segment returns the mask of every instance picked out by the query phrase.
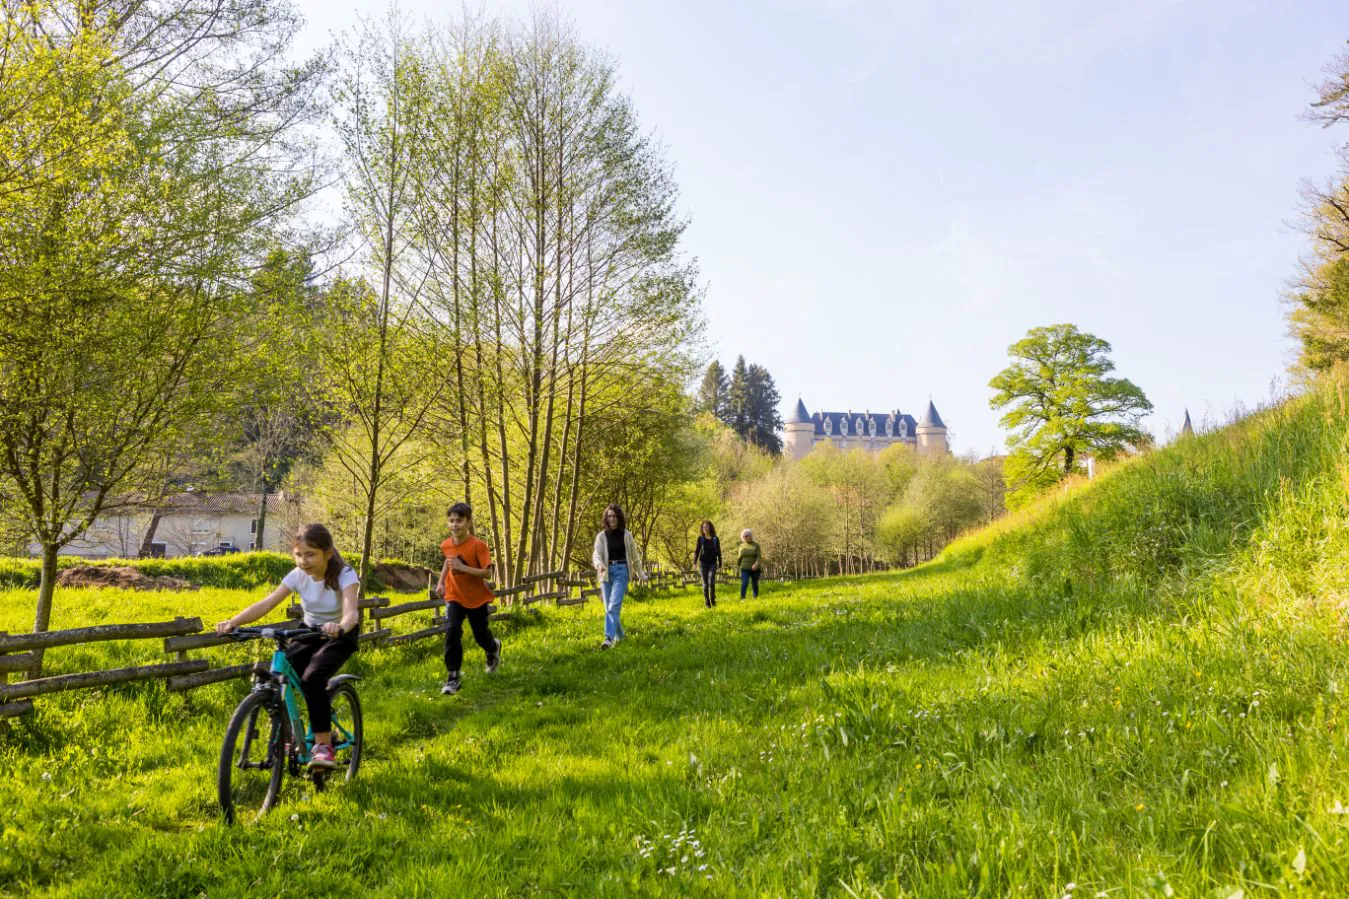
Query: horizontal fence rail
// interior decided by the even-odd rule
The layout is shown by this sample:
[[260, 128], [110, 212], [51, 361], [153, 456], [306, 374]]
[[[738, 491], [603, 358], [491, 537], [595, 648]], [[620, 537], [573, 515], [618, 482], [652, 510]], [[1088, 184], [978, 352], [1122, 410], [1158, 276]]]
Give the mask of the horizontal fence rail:
[[[212, 629], [204, 630], [200, 617], [176, 618], [172, 621], [102, 625], [32, 634], [0, 634], [0, 720], [27, 714], [34, 709], [33, 697], [73, 690], [97, 688], [127, 683], [163, 680], [169, 692], [182, 692], [235, 679], [267, 675], [270, 665], [260, 661], [220, 665], [207, 658], [189, 658], [187, 653], [238, 644], [237, 638], [216, 635]], [[363, 628], [358, 640], [362, 645], [397, 646], [440, 637], [450, 629], [445, 602], [434, 585], [427, 590], [427, 599], [393, 603], [388, 597], [371, 596], [357, 602]], [[523, 613], [537, 614], [536, 604], [552, 601], [558, 607], [578, 607], [603, 594], [593, 571], [550, 571], [526, 576], [517, 585], [494, 590], [491, 620], [510, 620]], [[118, 640], [142, 640], [163, 638], [162, 650], [174, 661], [108, 670], [40, 676], [41, 653], [50, 648]], [[645, 584], [632, 586], [660, 593], [702, 587], [700, 572], [652, 566]], [[408, 632], [395, 633], [392, 624], [410, 614], [431, 612]], [[719, 584], [738, 584], [739, 572], [724, 568], [715, 575]], [[286, 609], [287, 619], [298, 619], [304, 615], [297, 604]], [[786, 581], [794, 578], [764, 576], [762, 581]], [[26, 679], [10, 682], [11, 674], [27, 675]]]

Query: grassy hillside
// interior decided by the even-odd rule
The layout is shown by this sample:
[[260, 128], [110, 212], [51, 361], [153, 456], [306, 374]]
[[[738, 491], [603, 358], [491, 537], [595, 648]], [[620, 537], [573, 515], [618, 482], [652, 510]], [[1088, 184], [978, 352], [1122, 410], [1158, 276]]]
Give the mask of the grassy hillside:
[[[358, 782], [316, 797], [291, 784], [280, 808], [261, 824], [226, 829], [215, 822], [211, 782], [219, 738], [241, 685], [217, 685], [183, 697], [144, 687], [60, 696], [0, 733], [0, 889], [18, 895], [309, 895], [333, 888], [377, 895], [781, 896], [1231, 896], [1289, 892], [1338, 896], [1349, 892], [1349, 738], [1340, 719], [1348, 680], [1341, 603], [1349, 576], [1349, 422], [1341, 392], [1331, 388], [1132, 463], [953, 546], [938, 562], [910, 572], [769, 588], [757, 603], [729, 596], [711, 613], [689, 595], [634, 604], [626, 617], [631, 639], [601, 654], [599, 609], [547, 610], [541, 623], [507, 627], [504, 668], [488, 679], [473, 648], [464, 693], [447, 701], [436, 692], [441, 670], [435, 646], [361, 653], [351, 668], [364, 676], [369, 756]], [[210, 619], [243, 604], [254, 592], [210, 590], [188, 595], [71, 591], [57, 598], [62, 624], [190, 611]], [[31, 614], [32, 592], [0, 593], [0, 628], [20, 629]], [[54, 650], [53, 664], [72, 669], [83, 660]]]

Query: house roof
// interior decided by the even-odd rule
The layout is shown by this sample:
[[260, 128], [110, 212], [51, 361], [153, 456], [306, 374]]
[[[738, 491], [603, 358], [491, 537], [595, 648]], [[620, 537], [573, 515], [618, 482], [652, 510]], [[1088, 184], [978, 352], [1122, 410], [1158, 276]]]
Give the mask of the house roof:
[[[156, 505], [163, 514], [187, 514], [218, 515], [223, 514], [248, 515], [257, 514], [261, 497], [260, 493], [233, 493], [211, 494], [192, 492], [183, 492], [166, 497]], [[284, 502], [284, 497], [279, 494], [267, 494], [267, 508], [269, 512], [279, 510]]]
[[799, 398], [794, 411], [791, 421], [795, 423], [811, 423], [812, 419], [808, 411], [804, 405], [803, 400]]
[[945, 429], [945, 426], [931, 399], [922, 419], [918, 426], [924, 428], [938, 428]]
[[[912, 416], [895, 411], [891, 413], [877, 413], [833, 412], [815, 413], [812, 419], [815, 426], [815, 434], [832, 436], [844, 433], [843, 422], [847, 422], [846, 434], [850, 435], [870, 433], [869, 422], [874, 422], [877, 436], [886, 436], [886, 422], [890, 420], [892, 428], [890, 436], [897, 436], [902, 433], [906, 436], [913, 436], [917, 424]], [[826, 420], [829, 424], [829, 430], [825, 426]]]

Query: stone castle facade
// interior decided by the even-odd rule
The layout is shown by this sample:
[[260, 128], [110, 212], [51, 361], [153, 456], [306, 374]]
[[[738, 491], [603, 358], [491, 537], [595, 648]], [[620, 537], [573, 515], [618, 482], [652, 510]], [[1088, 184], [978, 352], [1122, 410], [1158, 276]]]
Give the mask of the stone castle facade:
[[799, 398], [794, 412], [784, 426], [784, 454], [796, 460], [804, 456], [817, 444], [830, 440], [841, 450], [864, 449], [870, 452], [878, 452], [896, 443], [908, 444], [921, 454], [950, 454], [946, 427], [931, 400], [921, 420], [897, 410], [889, 413], [819, 412], [811, 414]]

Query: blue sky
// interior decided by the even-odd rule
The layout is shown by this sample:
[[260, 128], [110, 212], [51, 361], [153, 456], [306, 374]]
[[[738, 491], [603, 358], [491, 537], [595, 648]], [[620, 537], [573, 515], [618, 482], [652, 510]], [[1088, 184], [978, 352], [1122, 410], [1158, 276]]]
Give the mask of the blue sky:
[[[1198, 423], [1268, 399], [1273, 381], [1285, 382], [1292, 350], [1279, 296], [1307, 242], [1294, 228], [1300, 182], [1334, 173], [1333, 143], [1349, 138], [1299, 121], [1324, 68], [1349, 40], [1349, 5], [1328, 0], [1127, 0], [1119, 5], [1076, 0], [965, 0], [795, 0], [739, 2], [566, 0], [557, 5], [585, 41], [610, 51], [645, 125], [659, 136], [674, 167], [690, 223], [685, 248], [702, 267], [711, 349], [729, 366], [740, 353], [772, 371], [788, 410], [800, 395], [811, 409], [900, 410], [918, 415], [930, 396], [946, 419], [956, 450], [984, 453], [1004, 445], [986, 382], [1007, 363], [1006, 348], [1034, 326], [1068, 321], [1113, 343], [1118, 372], [1143, 388], [1157, 408], [1146, 424], [1161, 438], [1175, 431], [1187, 406]], [[374, 0], [299, 0], [313, 43], [386, 6]], [[404, 0], [400, 6], [416, 19], [449, 14], [455, 7]], [[486, 11], [525, 15], [528, 2], [487, 3]]]

